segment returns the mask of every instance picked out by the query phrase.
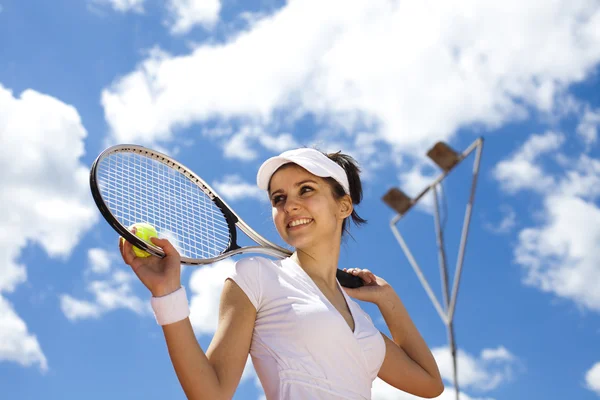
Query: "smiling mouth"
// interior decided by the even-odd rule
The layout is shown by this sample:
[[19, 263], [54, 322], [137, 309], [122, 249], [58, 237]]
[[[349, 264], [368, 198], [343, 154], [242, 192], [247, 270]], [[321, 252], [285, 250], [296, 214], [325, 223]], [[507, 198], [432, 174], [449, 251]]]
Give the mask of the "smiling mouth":
[[304, 226], [312, 222], [314, 220], [310, 219], [306, 218], [307, 219], [301, 219], [295, 220], [291, 222], [287, 225], [288, 228], [292, 228], [302, 226]]

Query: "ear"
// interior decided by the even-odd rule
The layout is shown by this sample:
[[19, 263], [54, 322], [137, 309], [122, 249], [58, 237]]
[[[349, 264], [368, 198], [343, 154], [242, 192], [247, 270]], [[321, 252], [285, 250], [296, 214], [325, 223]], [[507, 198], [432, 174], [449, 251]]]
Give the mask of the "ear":
[[343, 220], [344, 219], [348, 217], [352, 214], [353, 210], [353, 205], [351, 199], [349, 195], [345, 195], [344, 197], [339, 200], [339, 206], [340, 216]]

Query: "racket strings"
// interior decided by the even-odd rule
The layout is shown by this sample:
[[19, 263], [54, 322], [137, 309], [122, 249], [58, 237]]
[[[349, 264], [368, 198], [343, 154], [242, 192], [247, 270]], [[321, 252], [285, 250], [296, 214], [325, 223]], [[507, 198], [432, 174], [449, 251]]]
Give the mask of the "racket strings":
[[183, 258], [211, 258], [221, 254], [230, 244], [230, 234], [227, 222], [222, 212], [208, 196], [195, 184], [182, 173], [152, 158], [134, 153], [119, 152], [108, 155], [98, 164], [97, 173], [98, 188], [105, 203], [115, 218], [123, 225], [127, 227], [139, 222], [145, 222], [154, 226], [160, 237], [167, 238], [178, 250]]

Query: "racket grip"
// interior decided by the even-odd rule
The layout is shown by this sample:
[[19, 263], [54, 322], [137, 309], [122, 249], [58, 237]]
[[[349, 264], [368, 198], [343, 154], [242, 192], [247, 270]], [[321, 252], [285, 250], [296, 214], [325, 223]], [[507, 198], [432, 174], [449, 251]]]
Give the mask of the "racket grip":
[[364, 281], [359, 277], [348, 273], [340, 269], [337, 269], [336, 276], [341, 286], [349, 288], [356, 288], [360, 287], [364, 285]]

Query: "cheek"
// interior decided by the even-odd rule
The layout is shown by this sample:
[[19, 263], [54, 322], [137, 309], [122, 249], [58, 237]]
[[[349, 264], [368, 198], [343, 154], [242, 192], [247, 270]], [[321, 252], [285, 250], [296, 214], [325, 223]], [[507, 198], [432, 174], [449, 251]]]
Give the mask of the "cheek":
[[335, 221], [338, 210], [335, 206], [335, 203], [326, 198], [320, 197], [315, 197], [307, 200], [305, 204], [314, 216], [319, 216], [320, 220], [324, 221], [326, 220]]
[[278, 227], [280, 226], [283, 220], [283, 215], [284, 213], [276, 207], [272, 207], [272, 217], [274, 224]]

